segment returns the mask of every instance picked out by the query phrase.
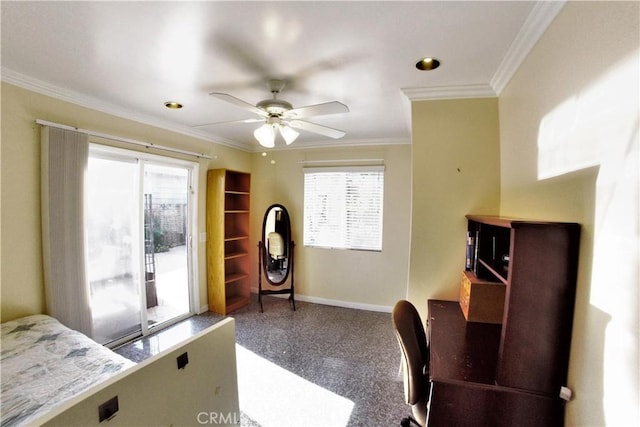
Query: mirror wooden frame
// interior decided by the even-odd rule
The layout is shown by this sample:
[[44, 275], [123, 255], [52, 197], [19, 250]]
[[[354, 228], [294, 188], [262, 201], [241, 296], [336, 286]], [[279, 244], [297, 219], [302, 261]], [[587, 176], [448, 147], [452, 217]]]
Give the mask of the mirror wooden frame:
[[[289, 301], [292, 309], [296, 311], [294, 295], [294, 250], [295, 244], [291, 237], [291, 228], [290, 217], [286, 208], [280, 204], [273, 204], [267, 208], [264, 216], [261, 236], [262, 240], [258, 244], [258, 274], [259, 282], [258, 297], [261, 313], [263, 310], [262, 295], [289, 294]], [[263, 275], [269, 285], [276, 287], [283, 286], [290, 278], [290, 287], [281, 289], [263, 289], [262, 284]]]

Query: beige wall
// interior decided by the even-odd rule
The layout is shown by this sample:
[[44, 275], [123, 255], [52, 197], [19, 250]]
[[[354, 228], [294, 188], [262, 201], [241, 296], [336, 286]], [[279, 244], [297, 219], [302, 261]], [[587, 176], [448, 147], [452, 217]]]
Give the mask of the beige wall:
[[581, 253], [568, 386], [573, 389], [575, 398], [567, 405], [567, 424], [579, 426], [634, 426], [640, 424], [638, 316], [638, 243], [639, 239], [638, 146], [640, 4], [632, 2], [568, 2], [523, 64], [500, 97], [501, 161], [501, 213], [505, 215], [578, 222], [582, 224]]
[[500, 166], [499, 157], [498, 101], [495, 97], [479, 99], [442, 100], [413, 102], [412, 107], [413, 151], [412, 156], [413, 170], [412, 225], [408, 297], [417, 307], [424, 319], [426, 315], [426, 301], [431, 298], [457, 300], [460, 278], [465, 266], [466, 213], [497, 214], [499, 209]]
[[[413, 145], [344, 149], [272, 151], [267, 157], [240, 152], [100, 113], [2, 84], [2, 194], [1, 245], [2, 320], [44, 310], [40, 240], [39, 130], [33, 121], [38, 118], [217, 155], [217, 159], [201, 163], [200, 226], [204, 230], [204, 174], [207, 168], [222, 167], [252, 172], [252, 241], [258, 243], [263, 212], [270, 203], [281, 202], [290, 210], [297, 244], [296, 278], [299, 293], [314, 298], [386, 306], [407, 295], [425, 315], [427, 298], [457, 299], [459, 275], [464, 266], [465, 214], [473, 212], [581, 222], [583, 229], [569, 383], [576, 396], [568, 405], [567, 425], [638, 425], [639, 392], [638, 377], [638, 209], [639, 4], [631, 2], [568, 2], [500, 96], [498, 116], [498, 99], [452, 100], [414, 102], [412, 107]], [[302, 161], [353, 158], [383, 157], [386, 165], [384, 249], [381, 253], [308, 249], [302, 247]], [[204, 244], [200, 244], [200, 303], [205, 304]]]
[[[134, 139], [213, 155], [213, 160], [200, 159], [199, 200], [198, 222], [200, 230], [205, 232], [205, 198], [206, 170], [210, 168], [225, 167], [249, 172], [251, 161], [251, 154], [109, 115], [55, 99], [3, 83], [2, 87], [1, 134], [2, 143], [1, 198], [2, 205], [1, 232], [2, 236], [1, 247], [1, 295], [2, 321], [33, 313], [42, 313], [45, 309], [41, 241], [40, 194], [40, 127], [34, 123], [36, 119], [40, 119]], [[205, 243], [198, 243], [198, 283], [201, 307], [206, 305], [206, 280]], [[191, 160], [195, 158], [176, 155]]]
[[[390, 309], [397, 300], [405, 297], [407, 285], [407, 271], [409, 250], [411, 188], [411, 147], [407, 144], [370, 147], [313, 149], [280, 151], [271, 151], [264, 158], [259, 152], [252, 156], [252, 226], [251, 233], [257, 245], [261, 232], [263, 215], [270, 204], [279, 203], [286, 207], [291, 217], [293, 238], [296, 243], [295, 256], [295, 267], [296, 293], [302, 298], [313, 301], [380, 310]], [[347, 159], [384, 159], [385, 170], [383, 244], [383, 252], [376, 252], [305, 248], [303, 244], [303, 161], [316, 160], [342, 160]], [[252, 265], [257, 265], [256, 252], [252, 254]], [[256, 280], [253, 287], [257, 288]]]
[[[410, 145], [395, 145], [376, 147], [315, 149], [311, 150], [273, 151], [266, 157], [229, 148], [116, 117], [9, 85], [2, 84], [2, 231], [1, 297], [3, 321], [24, 315], [45, 311], [42, 264], [40, 201], [40, 131], [34, 120], [40, 119], [168, 146], [202, 152], [212, 156], [212, 160], [200, 160], [199, 201], [199, 229], [205, 231], [205, 186], [207, 169], [222, 168], [252, 172], [252, 217], [251, 240], [257, 244], [261, 230], [263, 212], [270, 203], [283, 203], [291, 212], [297, 246], [296, 257], [297, 293], [319, 302], [334, 302], [374, 309], [387, 309], [406, 294], [409, 241], [411, 154]], [[383, 158], [386, 166], [383, 252], [339, 251], [319, 249], [305, 249], [302, 244], [302, 160], [329, 160], [350, 158]], [[200, 306], [206, 306], [206, 281], [205, 244], [200, 241], [198, 266]], [[253, 288], [257, 288], [257, 268], [251, 270]], [[256, 253], [252, 253], [252, 265], [257, 265]], [[121, 144], [102, 140], [116, 146]]]

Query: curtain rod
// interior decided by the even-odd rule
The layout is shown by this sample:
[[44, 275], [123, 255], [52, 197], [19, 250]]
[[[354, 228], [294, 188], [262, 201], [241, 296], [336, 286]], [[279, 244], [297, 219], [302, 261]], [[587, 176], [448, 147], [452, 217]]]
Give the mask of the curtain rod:
[[111, 135], [104, 133], [79, 128], [38, 119], [35, 122], [40, 125], [52, 127], [67, 130], [71, 130], [93, 136], [111, 140], [145, 147], [187, 155], [193, 156], [201, 158], [211, 159], [211, 156], [205, 154], [169, 147], [147, 142], [143, 142], [132, 139]]

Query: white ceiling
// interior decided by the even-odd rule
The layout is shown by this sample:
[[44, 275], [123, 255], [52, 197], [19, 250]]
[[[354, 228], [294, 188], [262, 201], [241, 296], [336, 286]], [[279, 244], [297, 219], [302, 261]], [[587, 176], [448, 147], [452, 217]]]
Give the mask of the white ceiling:
[[[307, 120], [346, 131], [346, 136], [338, 141], [303, 132], [293, 146], [410, 143], [410, 99], [485, 96], [498, 95], [519, 64], [560, 9], [563, 3], [500, 1], [495, 2], [473, 1], [368, 2], [352, 1], [322, 2], [1, 2], [1, 52], [2, 80], [98, 110], [250, 151], [261, 149], [252, 136], [257, 124], [230, 124], [196, 128], [200, 124], [256, 117], [249, 112], [208, 95], [212, 91], [228, 93], [252, 104], [271, 96], [266, 85], [268, 78], [282, 78], [288, 83], [279, 97], [298, 107], [336, 100], [348, 105], [350, 113], [314, 117]], [[414, 65], [423, 55], [439, 57], [443, 65], [431, 72], [419, 72]], [[185, 108], [173, 111], [163, 107], [164, 101], [179, 101]], [[275, 148], [282, 148], [285, 142], [278, 140]]]

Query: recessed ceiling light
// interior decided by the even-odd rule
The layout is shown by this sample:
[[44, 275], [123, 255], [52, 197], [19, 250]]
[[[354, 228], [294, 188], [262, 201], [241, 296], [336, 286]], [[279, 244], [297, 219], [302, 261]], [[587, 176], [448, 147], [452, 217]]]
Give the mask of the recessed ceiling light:
[[425, 57], [418, 61], [415, 65], [418, 70], [427, 71], [433, 70], [439, 67], [441, 62], [437, 59], [432, 57]]
[[171, 101], [169, 101], [164, 103], [164, 106], [170, 109], [179, 109], [183, 108], [183, 105], [177, 102]]

